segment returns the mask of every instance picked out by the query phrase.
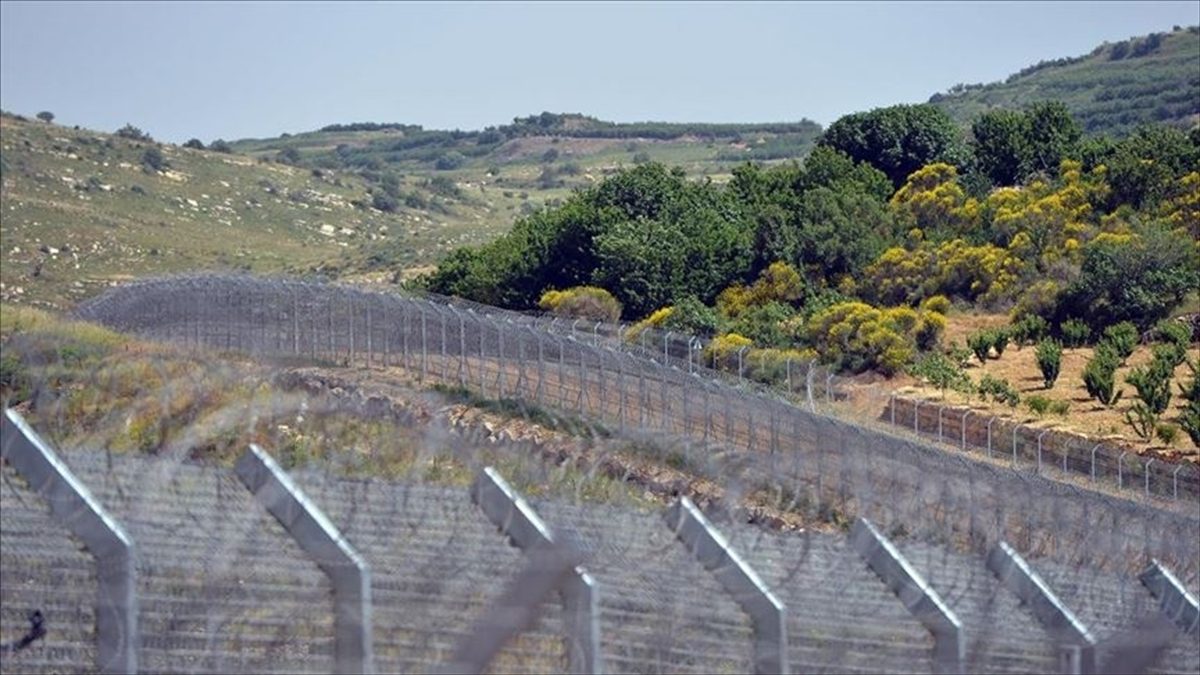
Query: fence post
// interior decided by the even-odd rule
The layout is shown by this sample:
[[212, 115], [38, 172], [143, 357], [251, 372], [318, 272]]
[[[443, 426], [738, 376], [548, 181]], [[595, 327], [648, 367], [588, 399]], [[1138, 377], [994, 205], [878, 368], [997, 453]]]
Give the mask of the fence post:
[[371, 368], [373, 357], [373, 338], [372, 315], [371, 309], [372, 299], [368, 295], [365, 304], [366, 357], [367, 363], [367, 367]]
[[998, 417], [993, 415], [989, 420], [987, 427], [987, 450], [989, 459], [993, 456], [993, 445], [992, 426]]
[[1178, 482], [1177, 478], [1179, 471], [1183, 469], [1184, 467], [1181, 463], [1175, 470], [1172, 474], [1173, 482], [1173, 500], [1178, 500]]
[[1174, 574], [1155, 558], [1138, 577], [1141, 582], [1159, 602], [1160, 609], [1184, 634], [1195, 637], [1200, 630], [1200, 606]]
[[1101, 444], [1097, 443], [1091, 451], [1091, 478], [1092, 482], [1096, 482], [1096, 452], [1101, 448]]
[[943, 425], [943, 414], [945, 410], [945, 405], [938, 405], [938, 437], [939, 443], [944, 442]]
[[759, 673], [789, 673], [787, 642], [787, 610], [785, 606], [712, 525], [687, 496], [680, 498], [665, 514], [668, 525], [697, 561], [711, 572], [751, 619], [755, 635], [754, 652], [754, 672]]
[[104, 673], [137, 673], [139, 637], [136, 555], [135, 543], [120, 525], [95, 498], [90, 491], [70, 470], [44, 440], [40, 438], [15, 410], [5, 409], [0, 454], [48, 504], [53, 518], [82, 542], [96, 561], [97, 589], [95, 616], [97, 648], [95, 668]]
[[1019, 430], [1022, 426], [1020, 424], [1016, 424], [1013, 429], [1012, 436], [1012, 458], [1011, 463], [1014, 468], [1017, 463], [1017, 456], [1018, 448], [1017, 443]]
[[421, 381], [425, 383], [428, 379], [428, 365], [427, 361], [428, 353], [427, 326], [427, 315], [423, 308], [420, 311], [421, 337]]
[[[522, 497], [491, 467], [485, 467], [477, 476], [471, 487], [471, 497], [493, 524], [519, 548], [528, 551], [563, 544], [527, 501]], [[598, 583], [582, 566], [573, 566], [567, 580], [560, 589], [566, 615], [569, 667], [571, 673], [601, 673], [603, 669], [600, 645], [600, 605]]]
[[1118, 462], [1118, 489], [1123, 488], [1123, 469], [1122, 465], [1124, 457], [1128, 454], [1128, 451], [1124, 451], [1119, 455]]
[[965, 453], [967, 442], [967, 425], [968, 419], [971, 413], [971, 409], [966, 409], [960, 419], [961, 443], [961, 450]]
[[738, 375], [740, 384], [744, 387], [744, 366], [743, 357], [749, 346], [744, 346], [738, 350], [737, 354], [738, 356]]
[[889, 393], [890, 423], [894, 426], [896, 423], [896, 397], [895, 393]]
[[1156, 458], [1151, 457], [1144, 466], [1144, 493], [1146, 497], [1150, 496], [1149, 486], [1150, 482], [1150, 469]]
[[1060, 672], [1076, 675], [1083, 675], [1095, 672], [1096, 665], [1095, 654], [1096, 641], [1082, 621], [1061, 602], [1044, 581], [1012, 547], [1002, 540], [987, 554], [986, 565], [1001, 582], [1022, 601], [1060, 644]]
[[1049, 429], [1045, 429], [1037, 436], [1037, 473], [1040, 474], [1042, 466], [1043, 437], [1051, 430]]
[[915, 397], [913, 406], [914, 408], [914, 420], [913, 424], [914, 432], [918, 434], [920, 433], [919, 424], [919, 408], [921, 399]]
[[235, 472], [241, 482], [285, 529], [297, 544], [329, 578], [334, 591], [335, 613], [335, 668], [338, 673], [374, 673], [370, 567], [315, 504], [311, 502], [276, 462], [253, 443], [237, 462]]
[[920, 574], [914, 570], [892, 543], [888, 540], [866, 519], [859, 517], [850, 533], [851, 544], [863, 560], [898, 597], [912, 615], [926, 627], [934, 637], [934, 664], [936, 673], [964, 673], [965, 643], [961, 622]]

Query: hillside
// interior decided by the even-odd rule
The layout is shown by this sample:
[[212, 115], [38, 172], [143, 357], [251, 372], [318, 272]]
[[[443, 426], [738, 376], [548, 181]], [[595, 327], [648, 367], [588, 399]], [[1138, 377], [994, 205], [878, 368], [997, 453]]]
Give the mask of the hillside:
[[[110, 283], [138, 276], [199, 269], [217, 269], [343, 276], [360, 273], [411, 275], [428, 269], [456, 246], [488, 242], [508, 230], [516, 217], [559, 202], [574, 189], [588, 186], [626, 166], [653, 160], [686, 167], [689, 173], [723, 180], [734, 165], [747, 159], [774, 160], [803, 157], [821, 132], [813, 122], [750, 125], [664, 124], [619, 125], [581, 116], [544, 114], [481, 132], [429, 131], [409, 125], [357, 124], [331, 126], [322, 131], [231, 143], [232, 152], [215, 152], [48, 124], [7, 114], [0, 118], [0, 178], [4, 200], [0, 236], [0, 294], [5, 300], [64, 307]], [[150, 148], [162, 153], [163, 169], [147, 168], [143, 161]]]
[[988, 84], [957, 85], [944, 93], [935, 94], [929, 100], [962, 124], [968, 124], [981, 113], [997, 108], [1017, 109], [1037, 101], [1056, 100], [1064, 102], [1087, 133], [1123, 136], [1140, 124], [1157, 122], [1189, 127], [1200, 121], [1200, 27], [1194, 27], [1132, 38], [1118, 43], [1100, 45], [1087, 55], [1040, 62], [1008, 77], [1005, 81]]
[[[309, 169], [228, 153], [212, 152], [63, 127], [6, 115], [0, 118], [0, 186], [3, 196], [0, 231], [0, 294], [6, 301], [65, 307], [109, 284], [139, 276], [201, 269], [340, 274], [353, 260], [366, 265], [368, 246], [389, 246], [399, 266], [429, 264], [454, 246], [489, 240], [509, 226], [521, 198], [506, 199], [507, 209], [490, 201], [499, 194], [466, 195], [467, 187], [451, 183], [438, 194], [426, 187], [413, 187], [422, 204], [386, 213], [370, 206], [369, 183], [351, 172]], [[150, 151], [160, 153], [161, 171], [146, 164]]]

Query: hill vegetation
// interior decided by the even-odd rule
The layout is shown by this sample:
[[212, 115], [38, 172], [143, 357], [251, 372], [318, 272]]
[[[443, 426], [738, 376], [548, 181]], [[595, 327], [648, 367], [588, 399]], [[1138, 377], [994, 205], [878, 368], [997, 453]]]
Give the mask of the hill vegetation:
[[[1200, 286], [1200, 129], [1187, 133], [1164, 125], [1140, 127], [1124, 139], [1084, 138], [1076, 121], [1061, 103], [1045, 103], [1017, 112], [990, 112], [975, 120], [973, 136], [963, 139], [945, 114], [933, 106], [897, 106], [849, 115], [835, 122], [803, 164], [741, 165], [726, 185], [689, 179], [683, 170], [652, 163], [624, 170], [550, 208], [520, 219], [509, 234], [481, 248], [461, 248], [446, 258], [426, 283], [435, 291], [514, 309], [567, 306], [563, 299], [610, 297], [624, 319], [637, 321], [633, 335], [646, 326], [715, 335], [704, 356], [713, 366], [735, 367], [764, 382], [778, 380], [785, 361], [818, 358], [844, 372], [910, 373], [974, 392], [980, 386], [1011, 402], [1020, 398], [1008, 382], [975, 382], [963, 373], [965, 346], [941, 344], [950, 309], [1009, 312], [1013, 325], [970, 338], [979, 360], [1001, 355], [1008, 343], [1038, 344], [1039, 364], [1048, 389], [1060, 375], [1061, 342], [1116, 344], [1127, 358], [1140, 333], [1162, 335], [1167, 344], [1152, 368], [1129, 376], [1139, 395], [1126, 415], [1143, 440], [1155, 439], [1189, 345], [1200, 337], [1191, 323], [1177, 337], [1167, 320]], [[1200, 439], [1200, 418], [1179, 412], [1178, 423]], [[1104, 362], [1105, 377], [1112, 379], [1120, 362]], [[1176, 437], [1169, 423], [1159, 438]], [[1111, 396], [1096, 394], [1110, 408]]]
[[1086, 133], [1124, 136], [1145, 123], [1160, 123], [1187, 128], [1200, 121], [1200, 27], [1192, 26], [1100, 45], [1087, 55], [1044, 61], [1025, 68], [1001, 82], [986, 84], [959, 84], [944, 93], [936, 94], [928, 101], [948, 114], [959, 124], [969, 124], [982, 113], [999, 109], [1018, 109], [1040, 101], [1058, 101], [1064, 103]]

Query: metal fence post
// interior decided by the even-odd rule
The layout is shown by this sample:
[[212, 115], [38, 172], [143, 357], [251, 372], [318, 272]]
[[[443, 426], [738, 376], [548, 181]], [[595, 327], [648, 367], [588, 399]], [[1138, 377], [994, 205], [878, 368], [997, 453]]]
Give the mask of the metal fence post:
[[1003, 540], [987, 553], [986, 565], [1004, 585], [1011, 590], [1060, 643], [1060, 672], [1072, 675], [1085, 675], [1095, 672], [1096, 666], [1095, 652], [1096, 640], [1082, 621], [1061, 602], [1044, 581], [1014, 549]]
[[334, 591], [335, 613], [335, 666], [338, 673], [371, 673], [375, 671], [373, 654], [371, 582], [370, 567], [318, 507], [308, 499], [300, 489], [274, 460], [253, 443], [237, 462], [234, 473], [263, 506], [278, 520], [297, 544], [329, 578]]
[[1092, 482], [1095, 482], [1097, 477], [1096, 470], [1096, 453], [1102, 445], [1098, 443], [1092, 448], [1091, 453], [1091, 478]]
[[960, 419], [961, 443], [961, 450], [965, 452], [967, 445], [967, 425], [968, 419], [971, 413], [971, 409], [966, 409]]
[[1118, 488], [1123, 488], [1123, 473], [1122, 466], [1123, 460], [1128, 453], [1128, 451], [1124, 451], [1119, 455], [1118, 462]]
[[1185, 467], [1181, 464], [1174, 470], [1172, 474], [1173, 492], [1173, 499], [1178, 501], [1178, 481], [1177, 477], [1180, 470], [1181, 470]]
[[668, 525], [697, 561], [711, 572], [751, 619], [755, 634], [754, 653], [754, 672], [759, 673], [788, 673], [787, 626], [787, 610], [785, 606], [687, 497], [681, 497], [665, 514]]
[[1151, 496], [1149, 488], [1150, 482], [1150, 470], [1156, 458], [1151, 457], [1146, 463], [1143, 468], [1144, 474], [1144, 495], [1147, 497]]
[[1141, 582], [1159, 602], [1160, 610], [1169, 619], [1186, 635], [1194, 637], [1200, 632], [1200, 605], [1173, 573], [1155, 558], [1138, 577]]
[[1043, 438], [1051, 429], [1045, 429], [1037, 436], [1037, 473], [1040, 474], [1042, 467], [1042, 462]]
[[[485, 467], [477, 476], [471, 487], [471, 497], [493, 524], [519, 548], [526, 551], [563, 544], [527, 501], [522, 497], [491, 467]], [[561, 590], [566, 617], [569, 669], [571, 673], [602, 673], [603, 669], [600, 641], [600, 612], [599, 589], [596, 580], [581, 566], [575, 566]]]
[[915, 433], [920, 433], [919, 424], [919, 407], [922, 400], [918, 398], [913, 400], [914, 415], [913, 422], [913, 428]]
[[987, 425], [987, 447], [988, 457], [991, 458], [993, 454], [992, 427], [993, 423], [997, 420], [997, 416], [991, 416]]
[[934, 637], [934, 666], [937, 673], [964, 673], [965, 643], [961, 622], [935, 591], [888, 540], [868, 520], [859, 517], [852, 529], [850, 535], [851, 544], [863, 560], [898, 597], [912, 615], [926, 627]]
[[135, 563], [136, 547], [132, 539], [50, 447], [15, 410], [5, 409], [0, 454], [29, 484], [31, 489], [47, 501], [53, 517], [83, 543], [96, 561], [97, 591], [95, 618], [97, 647], [95, 668], [104, 673], [136, 673], [138, 669], [138, 650], [140, 642], [138, 615], [138, 575]]
[[1018, 448], [1017, 444], [1018, 436], [1018, 432], [1021, 426], [1020, 424], [1016, 424], [1013, 428], [1012, 437], [1012, 457], [1011, 462], [1013, 467], [1015, 467], [1017, 463], [1017, 456]]

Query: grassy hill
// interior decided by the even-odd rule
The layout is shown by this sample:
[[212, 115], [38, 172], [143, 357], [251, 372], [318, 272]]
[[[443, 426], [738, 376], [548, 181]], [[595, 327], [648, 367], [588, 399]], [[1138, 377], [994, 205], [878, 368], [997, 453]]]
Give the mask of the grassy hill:
[[[0, 227], [0, 298], [13, 302], [64, 308], [108, 285], [138, 276], [204, 269], [325, 274], [329, 276], [412, 274], [427, 270], [454, 247], [488, 241], [509, 229], [516, 217], [547, 205], [626, 166], [645, 160], [685, 166], [693, 174], [723, 180], [734, 165], [749, 158], [769, 161], [803, 157], [822, 131], [814, 122], [752, 125], [614, 124], [581, 116], [545, 114], [484, 131], [428, 131], [409, 125], [362, 124], [336, 125], [320, 131], [232, 143], [232, 152], [214, 152], [59, 126], [6, 114], [0, 117], [0, 188], [3, 194]], [[156, 170], [145, 161], [150, 150], [157, 151], [165, 164]]]
[[1200, 122], [1200, 26], [1158, 33], [1100, 46], [1087, 55], [1042, 62], [1026, 68], [1000, 82], [988, 84], [958, 85], [945, 93], [936, 94], [929, 100], [962, 124], [968, 124], [981, 113], [994, 108], [1017, 109], [1037, 101], [1058, 100], [1064, 102], [1087, 133], [1123, 135], [1142, 123], [1162, 123], [1190, 126]]
[[[512, 217], [530, 196], [505, 198], [498, 192], [478, 192], [452, 182], [439, 190], [413, 185], [422, 207], [385, 212], [370, 207], [370, 182], [350, 171], [312, 170], [234, 153], [209, 152], [3, 116], [0, 120], [0, 186], [3, 196], [0, 224], [0, 295], [4, 300], [63, 308], [111, 283], [137, 276], [203, 269], [340, 274], [369, 267], [374, 250], [390, 251], [389, 268], [428, 265], [457, 245], [488, 240], [511, 225]], [[157, 171], [143, 161], [150, 150], [158, 151], [166, 165]]]

